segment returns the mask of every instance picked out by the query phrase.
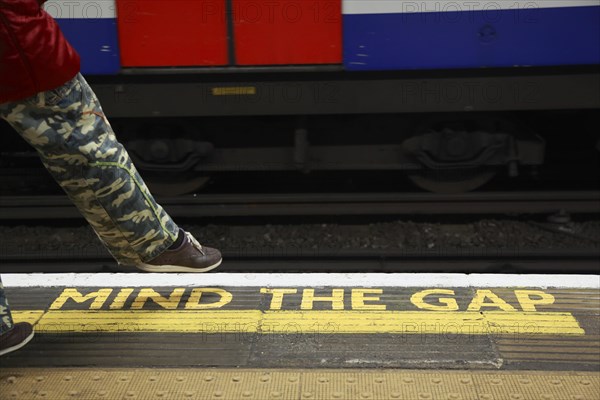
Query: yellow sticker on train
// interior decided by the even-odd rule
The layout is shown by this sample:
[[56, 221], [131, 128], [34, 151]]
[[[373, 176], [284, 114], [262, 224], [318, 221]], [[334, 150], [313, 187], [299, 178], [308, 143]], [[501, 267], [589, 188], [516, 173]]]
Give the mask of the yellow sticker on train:
[[257, 91], [257, 88], [253, 86], [238, 86], [234, 87], [213, 87], [211, 91], [213, 96], [229, 96], [250, 95], [256, 95]]

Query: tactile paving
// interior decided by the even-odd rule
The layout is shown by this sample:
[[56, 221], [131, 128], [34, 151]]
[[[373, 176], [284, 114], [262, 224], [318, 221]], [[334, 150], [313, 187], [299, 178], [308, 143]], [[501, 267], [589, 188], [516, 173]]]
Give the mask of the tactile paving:
[[390, 399], [425, 400], [598, 400], [600, 393], [600, 372], [478, 371], [357, 370], [307, 369], [294, 370], [274, 369], [117, 369], [22, 369], [3, 369], [0, 378], [0, 394], [2, 399], [183, 399], [224, 399], [261, 400], [274, 399], [317, 400], [348, 399], [367, 400]]

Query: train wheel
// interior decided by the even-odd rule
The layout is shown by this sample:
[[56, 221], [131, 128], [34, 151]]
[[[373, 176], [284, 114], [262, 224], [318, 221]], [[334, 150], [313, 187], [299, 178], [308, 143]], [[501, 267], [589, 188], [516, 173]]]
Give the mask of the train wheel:
[[167, 197], [174, 196], [178, 196], [198, 191], [204, 188], [210, 180], [210, 178], [206, 176], [196, 176], [185, 179], [169, 179], [162, 177], [150, 177], [145, 177], [145, 181], [152, 194]]
[[408, 173], [408, 177], [414, 184], [420, 188], [431, 192], [448, 194], [455, 193], [462, 193], [472, 191], [480, 187], [488, 182], [496, 175], [497, 171], [492, 169], [480, 169], [468, 169], [446, 170], [440, 171], [422, 170]]

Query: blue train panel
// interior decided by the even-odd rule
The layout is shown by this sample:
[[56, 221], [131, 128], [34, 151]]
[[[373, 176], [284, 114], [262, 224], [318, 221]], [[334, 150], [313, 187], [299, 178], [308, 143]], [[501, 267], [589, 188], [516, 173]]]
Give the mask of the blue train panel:
[[[96, 20], [82, 19], [57, 19], [58, 23], [67, 39], [71, 44], [77, 50], [81, 57], [81, 70], [83, 74], [115, 74], [119, 72], [120, 68], [120, 63], [117, 32], [116, 25], [116, 19], [100, 19]], [[85, 32], [84, 36], [81, 32]]]
[[93, 1], [89, 0], [81, 0], [76, 2], [50, 1], [45, 4], [45, 8], [57, 21], [66, 38], [81, 56], [81, 73], [86, 74], [117, 74], [120, 70], [120, 62], [116, 16], [114, 0]]
[[395, 0], [344, 0], [344, 67], [349, 70], [373, 70], [467, 68], [600, 64], [600, 0], [543, 0], [535, 2], [522, 2], [501, 0], [474, 2], [469, 1], [461, 2], [452, 1], [422, 2]]

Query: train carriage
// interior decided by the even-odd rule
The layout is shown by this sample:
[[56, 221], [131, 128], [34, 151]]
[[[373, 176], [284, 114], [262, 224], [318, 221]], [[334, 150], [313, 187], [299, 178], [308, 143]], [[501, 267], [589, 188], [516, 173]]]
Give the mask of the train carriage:
[[[514, 119], [515, 111], [562, 110], [583, 110], [583, 117], [595, 123], [590, 110], [600, 109], [600, 0], [486, 1], [314, 0], [84, 0], [75, 2], [48, 1], [45, 6], [82, 56], [82, 72], [88, 77], [134, 159], [160, 194], [188, 191], [205, 183], [210, 175], [223, 171], [403, 170], [419, 186], [431, 191], [458, 192], [476, 189], [503, 169], [510, 177], [543, 164], [549, 138]], [[587, 150], [600, 143], [597, 135], [589, 133], [583, 146]], [[187, 178], [171, 186], [173, 173]]]
[[359, 71], [466, 68], [522, 67], [600, 64], [600, 2], [596, 0], [544, 0], [535, 2], [510, 0], [460, 1], [350, 0], [148, 0], [85, 0], [75, 3], [51, 1], [44, 7], [56, 18], [69, 39], [84, 56], [83, 72], [89, 74], [115, 74], [130, 67], [209, 67], [315, 65], [340, 65], [344, 70]]

